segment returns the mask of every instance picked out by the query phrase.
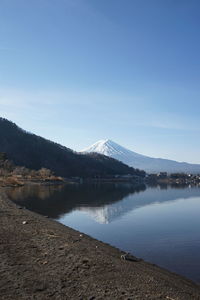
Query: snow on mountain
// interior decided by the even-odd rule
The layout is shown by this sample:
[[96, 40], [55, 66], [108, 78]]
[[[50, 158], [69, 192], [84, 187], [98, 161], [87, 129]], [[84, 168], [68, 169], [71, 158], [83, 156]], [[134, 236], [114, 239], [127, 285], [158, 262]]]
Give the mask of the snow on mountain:
[[127, 149], [112, 141], [108, 139], [104, 140], [101, 140], [97, 142], [89, 147], [80, 151], [83, 153], [87, 153], [96, 152], [116, 159], [132, 167], [137, 168], [144, 170], [149, 173], [166, 172], [170, 173], [177, 172], [196, 173], [200, 173], [200, 164], [191, 164], [184, 162], [179, 162], [171, 160], [159, 158], [154, 158], [142, 155]]
[[112, 141], [108, 139], [106, 140], [101, 140], [97, 142], [88, 148], [85, 149], [80, 152], [95, 152], [106, 155], [106, 156], [115, 157], [115, 158], [119, 156], [120, 159], [122, 155], [123, 156], [127, 158], [130, 156], [131, 160], [133, 155], [136, 157], [139, 156], [141, 157], [143, 155], [138, 154], [127, 149]]

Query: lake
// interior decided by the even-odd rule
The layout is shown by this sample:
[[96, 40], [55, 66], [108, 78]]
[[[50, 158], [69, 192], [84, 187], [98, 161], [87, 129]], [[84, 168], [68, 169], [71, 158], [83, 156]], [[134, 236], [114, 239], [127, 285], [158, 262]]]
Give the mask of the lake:
[[114, 184], [92, 184], [84, 185], [73, 184], [62, 186], [27, 186], [7, 189], [8, 196], [16, 203], [36, 212], [52, 218], [64, 224], [89, 235], [97, 239], [105, 242], [117, 247], [145, 260], [156, 264], [169, 270], [180, 274], [200, 283], [200, 187], [182, 186], [169, 186], [165, 185], [149, 186], [142, 185], [136, 187], [129, 183], [125, 184], [118, 183]]

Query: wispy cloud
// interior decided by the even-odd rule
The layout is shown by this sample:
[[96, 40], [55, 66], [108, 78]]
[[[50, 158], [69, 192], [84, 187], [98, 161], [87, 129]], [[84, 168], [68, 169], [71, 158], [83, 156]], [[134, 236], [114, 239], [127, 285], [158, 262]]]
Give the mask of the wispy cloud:
[[38, 119], [43, 117], [49, 119], [55, 116], [64, 118], [68, 118], [71, 122], [74, 117], [78, 118], [83, 121], [86, 116], [88, 117], [87, 123], [98, 121], [107, 122], [107, 123], [117, 127], [122, 126], [120, 127], [128, 126], [128, 128], [141, 127], [145, 127], [163, 130], [186, 131], [200, 131], [198, 119], [188, 119], [186, 115], [181, 115], [176, 112], [172, 113], [164, 112], [157, 113], [154, 111], [145, 110], [143, 104], [145, 100], [139, 97], [131, 97], [127, 95], [114, 94], [113, 92], [104, 91], [72, 90], [35, 90], [29, 91], [11, 88], [0, 88], [0, 113], [11, 117], [18, 116], [23, 114], [27, 117]]
[[189, 120], [186, 118], [175, 115], [170, 115], [172, 114], [167, 115], [164, 113], [156, 117], [155, 116], [151, 118], [151, 116], [146, 120], [138, 123], [139, 126], [148, 127], [162, 130], [181, 131], [200, 131], [199, 124], [194, 120], [187, 121]]

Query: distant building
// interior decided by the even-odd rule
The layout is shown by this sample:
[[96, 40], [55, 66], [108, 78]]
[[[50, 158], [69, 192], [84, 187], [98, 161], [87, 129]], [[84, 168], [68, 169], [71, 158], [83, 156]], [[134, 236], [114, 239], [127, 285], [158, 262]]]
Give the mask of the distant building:
[[148, 180], [153, 181], [157, 180], [157, 174], [148, 174], [147, 177]]
[[167, 172], [161, 172], [157, 174], [157, 177], [161, 179], [163, 179], [167, 178]]

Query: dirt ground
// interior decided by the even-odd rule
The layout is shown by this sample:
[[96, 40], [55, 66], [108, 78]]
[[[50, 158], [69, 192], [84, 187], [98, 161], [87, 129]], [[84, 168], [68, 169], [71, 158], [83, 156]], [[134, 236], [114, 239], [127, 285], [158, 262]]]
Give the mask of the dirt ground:
[[37, 299], [86, 299], [90, 300], [103, 299], [165, 299], [172, 300], [183, 299], [187, 300], [192, 299], [200, 299], [200, 286], [178, 275], [171, 273], [156, 266], [142, 261], [129, 261], [120, 256], [125, 254], [117, 249], [58, 223], [52, 220], [36, 214], [25, 209], [18, 207], [13, 203], [4, 195], [3, 190], [0, 190], [0, 299], [10, 300]]

